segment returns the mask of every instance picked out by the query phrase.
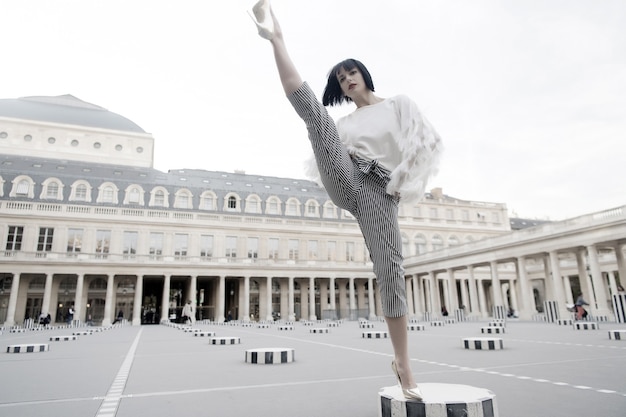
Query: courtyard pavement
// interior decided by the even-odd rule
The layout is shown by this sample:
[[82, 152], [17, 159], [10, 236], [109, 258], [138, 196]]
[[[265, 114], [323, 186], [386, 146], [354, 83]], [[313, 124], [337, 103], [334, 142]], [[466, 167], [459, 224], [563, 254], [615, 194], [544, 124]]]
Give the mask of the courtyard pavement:
[[[195, 328], [215, 332], [217, 336], [240, 337], [241, 344], [211, 345], [208, 339], [166, 325], [124, 326], [80, 336], [74, 341], [50, 341], [51, 336], [70, 335], [77, 329], [59, 329], [14, 333], [4, 330], [0, 336], [0, 416], [92, 417], [250, 416], [259, 417], [378, 416], [379, 389], [396, 384], [390, 366], [392, 351], [390, 339], [363, 339], [363, 332], [387, 330], [384, 322], [374, 322], [374, 329], [361, 329], [356, 321], [345, 321], [327, 333], [311, 333], [311, 328], [325, 327], [324, 322], [309, 326], [296, 322], [293, 330], [279, 330], [276, 324], [264, 328], [229, 325], [195, 324]], [[495, 394], [500, 417], [626, 417], [626, 340], [609, 339], [608, 330], [626, 330], [625, 324], [599, 323], [599, 330], [574, 330], [572, 326], [514, 320], [507, 323], [505, 335], [484, 335], [480, 330], [487, 322], [464, 322], [435, 327], [423, 322], [425, 330], [409, 332], [412, 366], [418, 383], [462, 384], [488, 389]], [[267, 365], [247, 363], [245, 359], [246, 349], [289, 347], [295, 350], [295, 360], [290, 363]], [[464, 337], [501, 337], [505, 347], [501, 350], [470, 350], [462, 347]], [[35, 353], [6, 353], [8, 345], [48, 342], [50, 351]]]

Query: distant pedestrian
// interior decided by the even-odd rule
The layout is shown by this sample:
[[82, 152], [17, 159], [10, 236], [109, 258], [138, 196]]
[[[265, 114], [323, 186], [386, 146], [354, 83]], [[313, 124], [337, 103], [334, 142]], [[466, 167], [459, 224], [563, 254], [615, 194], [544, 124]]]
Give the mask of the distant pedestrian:
[[580, 293], [575, 303], [576, 319], [576, 320], [580, 320], [584, 319], [588, 316], [588, 312], [584, 309], [583, 305], [589, 305], [589, 303], [584, 300], [583, 295], [584, 294]]
[[183, 323], [188, 324], [193, 324], [194, 320], [193, 308], [191, 300], [188, 300], [184, 307], [183, 308], [182, 312], [182, 316], [181, 318]]

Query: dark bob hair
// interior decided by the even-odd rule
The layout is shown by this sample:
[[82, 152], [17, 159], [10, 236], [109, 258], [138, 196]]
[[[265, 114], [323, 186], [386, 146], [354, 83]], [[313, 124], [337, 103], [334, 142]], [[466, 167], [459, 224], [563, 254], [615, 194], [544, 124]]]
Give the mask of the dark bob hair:
[[356, 67], [362, 75], [366, 85], [371, 91], [375, 91], [372, 79], [370, 74], [366, 67], [359, 61], [355, 59], [347, 59], [338, 63], [329, 71], [328, 76], [327, 84], [324, 91], [322, 101], [324, 106], [329, 106], [339, 105], [344, 102], [351, 102], [352, 100], [343, 93], [337, 77], [339, 70], [343, 68], [347, 71], [351, 70]]

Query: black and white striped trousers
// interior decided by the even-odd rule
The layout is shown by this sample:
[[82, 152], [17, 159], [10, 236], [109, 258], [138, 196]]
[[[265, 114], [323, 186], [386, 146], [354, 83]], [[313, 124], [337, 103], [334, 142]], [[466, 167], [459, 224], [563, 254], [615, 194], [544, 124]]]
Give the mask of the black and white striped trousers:
[[404, 274], [402, 251], [402, 241], [398, 221], [398, 199], [386, 193], [386, 186], [389, 180], [389, 172], [374, 161], [369, 161], [359, 158], [352, 158], [340, 139], [334, 122], [305, 81], [301, 87], [288, 97], [295, 110], [306, 124], [322, 182], [331, 199], [337, 206], [350, 212], [358, 222], [371, 258], [378, 288], [380, 292], [383, 312], [386, 317], [400, 317], [407, 314], [406, 288]]

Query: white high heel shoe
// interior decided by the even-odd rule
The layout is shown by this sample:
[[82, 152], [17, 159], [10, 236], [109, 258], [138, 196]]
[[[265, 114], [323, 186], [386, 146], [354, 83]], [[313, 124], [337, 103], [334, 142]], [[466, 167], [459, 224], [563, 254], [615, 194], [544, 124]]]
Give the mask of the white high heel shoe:
[[401, 379], [394, 360], [391, 365], [392, 369], [397, 377], [400, 387], [405, 398], [410, 400], [423, 401], [423, 396], [421, 392], [417, 386], [414, 388], [402, 388]]
[[273, 19], [271, 15], [270, 8], [270, 0], [260, 0], [252, 7], [252, 14], [249, 10], [248, 13], [256, 25], [260, 36], [268, 40], [272, 39], [274, 35], [274, 24]]

